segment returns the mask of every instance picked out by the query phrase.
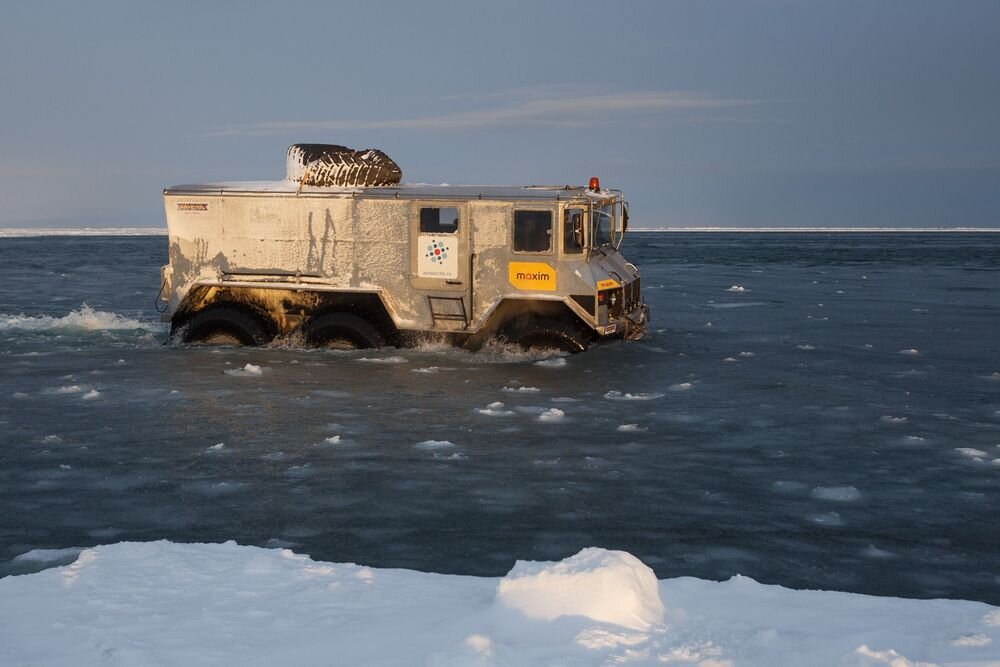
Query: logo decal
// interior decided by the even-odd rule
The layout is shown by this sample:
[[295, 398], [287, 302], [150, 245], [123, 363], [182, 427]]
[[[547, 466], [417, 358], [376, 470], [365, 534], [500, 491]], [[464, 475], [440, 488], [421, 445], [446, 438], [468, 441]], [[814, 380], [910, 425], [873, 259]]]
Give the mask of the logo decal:
[[597, 289], [598, 290], [613, 289], [621, 286], [620, 283], [612, 279], [605, 279], [603, 280], [599, 280], [596, 285]]
[[511, 262], [508, 266], [508, 280], [516, 289], [535, 291], [556, 291], [556, 271], [546, 263], [534, 262]]
[[426, 257], [436, 264], [442, 264], [448, 257], [447, 252], [451, 249], [443, 243], [445, 242], [434, 239], [427, 247]]

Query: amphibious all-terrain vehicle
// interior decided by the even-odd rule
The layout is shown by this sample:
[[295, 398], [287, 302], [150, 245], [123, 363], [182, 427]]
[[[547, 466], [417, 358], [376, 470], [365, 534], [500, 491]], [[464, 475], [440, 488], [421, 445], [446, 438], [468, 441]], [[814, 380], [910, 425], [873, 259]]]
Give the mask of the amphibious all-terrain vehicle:
[[581, 351], [597, 340], [611, 337], [640, 338], [649, 318], [640, 290], [639, 270], [617, 251], [628, 224], [628, 209], [620, 191], [603, 189], [595, 177], [587, 186], [489, 186], [397, 185], [401, 171], [384, 153], [321, 145], [294, 145], [288, 151], [286, 180], [175, 186], [163, 190], [169, 239], [169, 264], [163, 267], [161, 295], [173, 337], [189, 343], [260, 345], [279, 337], [297, 338], [305, 345], [359, 347], [408, 344], [431, 337], [474, 348], [495, 337], [523, 346]]

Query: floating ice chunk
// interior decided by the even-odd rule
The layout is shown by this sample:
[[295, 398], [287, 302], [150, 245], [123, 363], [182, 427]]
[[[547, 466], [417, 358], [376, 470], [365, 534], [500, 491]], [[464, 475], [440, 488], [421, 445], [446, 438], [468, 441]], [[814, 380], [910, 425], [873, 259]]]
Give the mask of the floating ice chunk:
[[899, 350], [898, 353], [903, 355], [916, 356], [920, 354], [918, 350], [914, 348]]
[[808, 344], [800, 344], [796, 346], [797, 349], [807, 351], [816, 350], [815, 346]]
[[889, 415], [883, 415], [880, 419], [883, 423], [894, 424], [902, 424], [908, 421], [908, 417], [900, 417]]
[[838, 512], [830, 512], [828, 513], [820, 513], [809, 515], [807, 518], [809, 521], [818, 525], [829, 526], [839, 526], [843, 524], [843, 522]]
[[635, 423], [630, 423], [628, 424], [623, 424], [618, 426], [616, 430], [619, 432], [627, 433], [631, 433], [646, 432], [648, 429], [644, 427], [639, 427], [639, 425]]
[[406, 358], [396, 355], [398, 356], [378, 357], [363, 357], [355, 361], [361, 362], [384, 364], [398, 364], [409, 363]]
[[584, 549], [575, 555], [560, 562], [517, 561], [513, 568], [497, 585], [496, 602], [504, 607], [518, 611], [532, 619], [549, 621], [568, 616], [581, 616], [598, 622], [615, 624], [633, 630], [644, 631], [662, 622], [664, 611], [655, 575], [651, 569], [632, 555], [621, 551], [610, 551], [593, 547]]
[[993, 373], [987, 376], [981, 376], [987, 379], [996, 381], [1000, 381], [1000, 372], [993, 372]]
[[755, 355], [755, 353], [747, 351], [742, 351], [738, 353], [738, 357], [743, 357], [747, 358], [756, 356]]
[[806, 484], [796, 481], [788, 481], [780, 480], [772, 483], [772, 488], [776, 491], [782, 493], [796, 493], [804, 491], [808, 488]]
[[852, 486], [834, 487], [828, 487], [818, 486], [812, 490], [811, 495], [813, 498], [841, 502], [850, 502], [858, 500], [863, 496], [857, 488]]
[[965, 457], [979, 461], [989, 456], [986, 452], [979, 449], [968, 447], [961, 447], [954, 450]]
[[903, 442], [910, 444], [915, 444], [926, 441], [924, 437], [913, 435], [907, 435], [903, 437]]
[[425, 440], [414, 445], [415, 448], [432, 451], [433, 450], [440, 450], [455, 447], [455, 444], [446, 440]]
[[984, 634], [978, 633], [970, 633], [951, 639], [949, 643], [954, 646], [961, 647], [968, 647], [973, 648], [986, 646], [992, 643], [992, 639]]
[[224, 371], [225, 374], [236, 377], [255, 377], [263, 375], [264, 369], [260, 366], [255, 365], [248, 362], [242, 368], [236, 369], [229, 369]]
[[557, 422], [565, 420], [565, 412], [557, 408], [550, 408], [539, 415], [537, 420], [544, 422]]
[[530, 386], [512, 387], [504, 386], [500, 391], [509, 392], [517, 392], [532, 393], [536, 393], [541, 390], [536, 387]]
[[21, 400], [29, 398], [29, 394], [24, 392], [15, 392], [10, 396], [14, 399], [17, 400]]
[[337, 444], [341, 443], [341, 435], [335, 435], [325, 438], [323, 442], [326, 444]]
[[221, 442], [206, 448], [206, 452], [221, 452], [225, 447], [225, 443]]
[[497, 401], [489, 404], [484, 408], [475, 410], [480, 414], [487, 416], [510, 416], [515, 414], [515, 412], [510, 410], [505, 409], [505, 403]]
[[561, 396], [559, 397], [555, 397], [551, 399], [551, 402], [560, 403], [573, 403], [580, 402], [580, 399], [569, 397]]
[[677, 392], [690, 390], [693, 386], [693, 384], [689, 382], [671, 384], [668, 388], [671, 391]]
[[875, 545], [869, 544], [866, 548], [861, 551], [863, 557], [875, 559], [888, 559], [897, 557], [895, 553], [876, 547]]
[[746, 293], [752, 291], [740, 285], [733, 285], [726, 290], [727, 292], [742, 293]]
[[604, 394], [604, 398], [609, 400], [632, 401], [640, 401], [653, 400], [661, 398], [666, 395], [664, 393], [656, 392], [638, 393], [634, 394], [630, 393], [625, 393], [618, 391], [609, 391]]
[[46, 435], [40, 440], [44, 444], [61, 444], [64, 439], [57, 435]]
[[57, 394], [70, 394], [82, 392], [82, 388], [78, 385], [61, 386], [51, 392]]
[[80, 554], [86, 548], [82, 547], [66, 547], [68, 548], [50, 549], [35, 549], [15, 556], [13, 560], [17, 562], [50, 563], [71, 562], [77, 559]]
[[534, 362], [534, 365], [548, 368], [561, 368], [567, 366], [567, 360], [563, 357], [552, 357]]
[[727, 357], [722, 360], [725, 362], [737, 362], [737, 359], [733, 357]]
[[92, 389], [81, 397], [82, 400], [94, 400], [100, 397], [101, 393], [95, 389]]

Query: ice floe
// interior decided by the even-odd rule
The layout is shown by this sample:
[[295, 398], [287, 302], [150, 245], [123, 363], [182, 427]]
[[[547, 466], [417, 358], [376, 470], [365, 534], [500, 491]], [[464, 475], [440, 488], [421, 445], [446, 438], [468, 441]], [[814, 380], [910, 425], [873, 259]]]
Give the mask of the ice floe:
[[477, 409], [476, 412], [486, 416], [510, 416], [515, 414], [514, 411], [506, 409], [505, 404], [502, 402], [497, 401], [489, 404], [484, 408]]
[[915, 356], [919, 355], [921, 353], [917, 349], [912, 348], [908, 349], [902, 349], [897, 352], [902, 355]]
[[504, 386], [500, 391], [514, 393], [520, 392], [525, 393], [536, 393], [541, 390], [536, 387], [530, 386], [526, 386], [514, 387]]
[[416, 443], [413, 447], [424, 450], [439, 450], [452, 448], [456, 446], [454, 443], [446, 440], [427, 440]]
[[382, 364], [404, 364], [409, 362], [405, 357], [396, 355], [397, 356], [377, 357], [363, 357], [356, 360], [356, 361], [360, 362]]
[[613, 390], [605, 393], [604, 398], [609, 400], [630, 401], [644, 401], [662, 398], [665, 394], [660, 392], [630, 393]]
[[[719, 582], [686, 577], [658, 580], [646, 564], [626, 552], [589, 548], [556, 562], [518, 561], [506, 576], [493, 578], [439, 574], [316, 561], [287, 549], [218, 544], [178, 544], [161, 541], [117, 544], [83, 549], [72, 564], [32, 574], [0, 579], [0, 622], [5, 663], [65, 666], [116, 664], [230, 664], [249, 665], [341, 663], [356, 665], [576, 665], [583, 667], [618, 664], [777, 667], [828, 665], [915, 667], [922, 665], [991, 665], [1000, 658], [1000, 609], [981, 603], [956, 600], [915, 600], [785, 588], [738, 576]], [[292, 530], [268, 544], [287, 547]], [[73, 559], [75, 549], [61, 555]]]
[[850, 486], [830, 487], [818, 486], [812, 490], [811, 495], [813, 498], [841, 502], [850, 502], [858, 500], [862, 497], [861, 493], [856, 487]]
[[534, 365], [548, 368], [561, 368], [567, 366], [567, 361], [565, 357], [552, 357], [534, 362]]
[[623, 433], [635, 433], [646, 432], [648, 429], [644, 427], [640, 427], [637, 423], [630, 423], [628, 424], [623, 424], [618, 426], [616, 430]]

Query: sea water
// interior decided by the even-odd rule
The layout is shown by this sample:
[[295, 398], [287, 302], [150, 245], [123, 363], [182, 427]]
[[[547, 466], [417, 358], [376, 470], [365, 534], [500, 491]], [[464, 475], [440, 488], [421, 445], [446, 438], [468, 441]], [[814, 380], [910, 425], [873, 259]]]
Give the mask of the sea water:
[[642, 270], [644, 296], [653, 313], [649, 335], [640, 342], [614, 342], [571, 357], [493, 347], [474, 353], [443, 347], [350, 351], [305, 350], [289, 346], [206, 349], [169, 345], [154, 305], [167, 248], [165, 236], [0, 238], [0, 575], [23, 573], [72, 559], [78, 547], [123, 541], [221, 542], [292, 548], [320, 560], [500, 577], [519, 559], [554, 560], [591, 545], [631, 551], [664, 578], [685, 575], [721, 580], [738, 573], [785, 586], [911, 597], [955, 597], [1000, 604], [1000, 236], [986, 234], [636, 233], [627, 237], [622, 252]]

